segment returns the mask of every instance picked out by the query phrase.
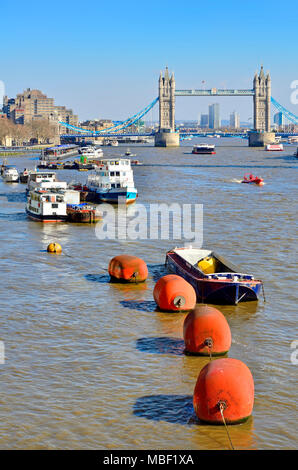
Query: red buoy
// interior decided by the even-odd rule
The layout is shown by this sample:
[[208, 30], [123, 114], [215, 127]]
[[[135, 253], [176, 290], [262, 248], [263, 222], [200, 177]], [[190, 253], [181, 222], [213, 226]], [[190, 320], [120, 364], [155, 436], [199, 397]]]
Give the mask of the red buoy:
[[252, 414], [254, 399], [254, 384], [252, 375], [249, 369], [244, 363], [239, 360], [230, 358], [221, 358], [208, 363], [201, 371], [198, 377], [194, 391], [193, 402], [195, 413], [200, 420], [213, 424], [223, 424], [222, 412], [226, 423], [233, 424], [245, 421]]
[[111, 277], [111, 281], [118, 282], [128, 282], [137, 283], [142, 282], [146, 280], [148, 276], [148, 269], [146, 263], [141, 259], [137, 257], [129, 255], [119, 255], [111, 259], [109, 263], [108, 271]]
[[154, 288], [153, 296], [155, 301], [160, 309], [164, 311], [186, 311], [191, 309], [195, 307], [196, 301], [196, 294], [194, 288], [186, 281], [181, 277], [177, 275], [170, 274], [165, 276], [158, 280]]
[[231, 333], [230, 328], [226, 319], [222, 313], [214, 307], [210, 307], [206, 305], [200, 305], [190, 312], [185, 319], [183, 329], [183, 333], [186, 352], [193, 354], [204, 355], [223, 355], [230, 349], [231, 343]]

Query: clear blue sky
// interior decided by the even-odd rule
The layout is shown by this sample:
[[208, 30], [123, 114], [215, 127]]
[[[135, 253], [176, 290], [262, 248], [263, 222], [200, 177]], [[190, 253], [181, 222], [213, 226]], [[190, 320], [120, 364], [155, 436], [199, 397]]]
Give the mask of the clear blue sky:
[[[274, 0], [226, 1], [168, 1], [99, 1], [53, 0], [46, 2], [17, 0], [1, 4], [1, 58], [0, 79], [5, 82], [7, 96], [14, 96], [27, 87], [40, 89], [49, 96], [55, 98], [55, 104], [70, 106], [81, 118], [104, 118], [123, 119], [137, 112], [156, 97], [159, 72], [167, 65], [175, 74], [177, 88], [199, 88], [203, 79], [207, 88], [218, 87], [251, 88], [254, 73], [263, 63], [265, 71], [270, 71], [272, 79], [272, 95], [298, 116], [298, 105], [290, 104], [291, 82], [298, 79], [297, 54], [297, 30], [298, 2], [283, 2]], [[197, 119], [199, 112], [205, 112], [212, 101], [207, 98], [186, 98], [178, 97], [176, 101], [176, 119]], [[227, 118], [230, 111], [238, 110], [243, 121], [252, 115], [252, 100], [247, 98], [223, 98], [219, 101], [221, 105], [221, 118]]]

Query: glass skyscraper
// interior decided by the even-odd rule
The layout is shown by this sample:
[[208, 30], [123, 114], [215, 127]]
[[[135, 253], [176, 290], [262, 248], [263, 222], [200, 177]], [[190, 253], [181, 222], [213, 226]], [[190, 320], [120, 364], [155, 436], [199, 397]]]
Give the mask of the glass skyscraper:
[[209, 128], [212, 129], [216, 129], [220, 128], [220, 108], [218, 103], [214, 103], [216, 104], [209, 105]]

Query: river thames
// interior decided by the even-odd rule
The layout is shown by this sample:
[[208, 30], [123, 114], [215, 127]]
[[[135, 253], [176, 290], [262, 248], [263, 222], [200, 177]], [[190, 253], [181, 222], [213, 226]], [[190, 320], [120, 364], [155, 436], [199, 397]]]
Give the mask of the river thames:
[[[5, 184], [0, 180], [0, 208], [1, 242], [0, 264], [1, 300], [0, 339], [5, 345], [5, 363], [0, 365], [1, 381], [0, 449], [230, 449], [224, 427], [199, 424], [192, 409], [192, 396], [198, 373], [210, 359], [183, 355], [182, 327], [186, 313], [170, 314], [157, 311], [152, 294], [155, 281], [164, 274], [165, 253], [174, 246], [172, 240], [98, 240], [93, 226], [73, 224], [42, 224], [29, 220], [25, 213], [25, 184]], [[297, 447], [297, 366], [291, 362], [291, 342], [298, 340], [296, 282], [297, 192], [297, 159], [292, 155], [297, 147], [288, 145], [280, 153], [248, 148], [246, 139], [206, 139], [216, 143], [217, 155], [191, 155], [192, 145], [205, 139], [195, 139], [175, 149], [164, 149], [147, 146], [129, 146], [143, 164], [134, 168], [134, 176], [139, 195], [138, 202], [146, 206], [152, 203], [204, 204], [204, 247], [215, 250], [264, 282], [266, 301], [242, 303], [236, 306], [219, 306], [231, 327], [232, 343], [228, 356], [242, 360], [251, 370], [255, 385], [255, 402], [252, 416], [246, 423], [228, 427], [235, 449], [292, 449]], [[110, 284], [107, 269], [110, 258], [123, 253], [139, 256], [148, 264], [149, 278], [143, 285]], [[239, 184], [246, 171], [264, 178], [265, 186]], [[59, 180], [86, 180], [87, 172], [57, 171]], [[38, 164], [33, 157], [19, 157], [9, 160], [21, 170]], [[105, 157], [122, 155], [128, 146], [103, 147]], [[62, 255], [50, 255], [44, 250], [51, 241], [61, 243], [63, 251]]]

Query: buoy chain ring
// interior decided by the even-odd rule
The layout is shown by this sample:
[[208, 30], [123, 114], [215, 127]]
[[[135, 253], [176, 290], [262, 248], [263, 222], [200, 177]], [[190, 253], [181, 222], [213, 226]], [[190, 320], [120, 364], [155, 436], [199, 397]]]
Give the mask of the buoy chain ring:
[[217, 403], [217, 406], [220, 411], [224, 411], [227, 407], [227, 403], [225, 401], [221, 400]]
[[181, 307], [185, 305], [186, 301], [184, 297], [179, 295], [174, 298], [173, 303], [176, 307]]
[[213, 346], [213, 341], [211, 337], [209, 337], [205, 339], [204, 344], [206, 346], [211, 349]]

